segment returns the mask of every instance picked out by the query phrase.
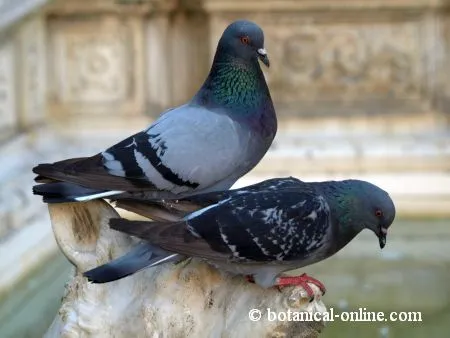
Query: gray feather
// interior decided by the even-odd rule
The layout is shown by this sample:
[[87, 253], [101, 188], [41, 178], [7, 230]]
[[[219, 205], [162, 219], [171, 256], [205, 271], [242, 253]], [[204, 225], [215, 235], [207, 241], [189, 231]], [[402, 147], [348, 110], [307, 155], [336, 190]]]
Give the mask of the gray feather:
[[88, 278], [88, 280], [94, 283], [105, 283], [117, 280], [126, 277], [146, 268], [149, 268], [163, 263], [174, 262], [184, 259], [179, 255], [162, 251], [162, 250], [147, 243], [143, 243], [138, 245], [125, 255], [118, 258], [110, 262], [85, 272], [83, 275]]

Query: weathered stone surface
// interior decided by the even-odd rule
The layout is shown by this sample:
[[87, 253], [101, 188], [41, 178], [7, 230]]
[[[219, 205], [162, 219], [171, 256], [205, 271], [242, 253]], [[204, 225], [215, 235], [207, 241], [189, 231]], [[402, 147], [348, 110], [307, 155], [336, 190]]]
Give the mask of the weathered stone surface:
[[10, 39], [0, 39], [0, 140], [3, 140], [11, 136], [17, 126], [16, 105], [16, 88], [15, 90], [16, 80], [14, 76], [15, 72], [15, 59], [14, 42]]
[[350, 10], [354, 11], [381, 10], [402, 10], [408, 13], [446, 6], [446, 0], [366, 0], [362, 1], [348, 0], [342, 0], [338, 1], [332, 0], [287, 0], [283, 1], [273, 0], [203, 0], [204, 8], [209, 11], [214, 12], [226, 12], [251, 11], [273, 12], [277, 10], [291, 11], [295, 10], [300, 11], [335, 11]]
[[170, 24], [168, 16], [164, 14], [157, 14], [150, 19], [146, 21], [145, 47], [146, 61], [146, 92], [147, 96], [146, 101], [147, 106], [145, 110], [155, 113], [169, 106], [171, 101], [170, 88], [171, 83], [170, 78], [171, 71], [169, 67], [168, 56], [170, 53], [170, 46], [168, 43], [170, 36]]
[[[183, 103], [190, 99], [196, 92], [202, 84], [208, 73], [211, 63], [213, 55], [209, 55], [208, 34], [208, 17], [202, 12], [196, 13], [179, 13], [174, 16], [172, 23], [172, 32], [170, 45], [172, 58], [170, 63], [171, 77], [171, 101], [173, 105], [178, 105]], [[213, 49], [216, 48], [218, 40], [215, 40]]]
[[121, 115], [122, 116], [142, 114], [143, 106], [143, 65], [142, 20], [138, 17], [125, 17], [104, 14], [90, 18], [70, 17], [61, 17], [50, 21], [51, 46], [52, 50], [50, 57], [54, 75], [51, 79], [51, 92], [53, 99], [51, 103], [51, 113], [60, 118], [64, 118], [68, 115], [85, 114]]
[[[67, 284], [61, 307], [45, 337], [77, 337], [81, 331], [85, 337], [110, 337], [113, 331], [115, 337], [145, 336], [152, 337], [246, 337], [296, 337], [311, 338], [318, 337], [324, 325], [321, 321], [272, 321], [268, 317], [266, 308], [276, 312], [293, 312], [322, 313], [327, 310], [321, 300], [321, 291], [311, 283], [315, 296], [311, 303], [303, 288], [299, 286], [284, 288], [280, 291], [276, 289], [266, 289], [250, 284], [242, 277], [222, 273], [200, 260], [194, 259], [176, 264], [167, 264], [151, 269], [147, 269], [117, 281], [103, 284], [91, 284], [81, 273], [119, 256], [136, 245], [136, 241], [131, 237], [109, 229], [108, 220], [119, 216], [115, 210], [104, 201], [90, 201], [86, 203], [51, 204], [49, 209], [53, 230], [60, 249], [76, 268], [76, 273]], [[251, 320], [251, 310], [261, 311], [260, 320]]]
[[[188, 2], [94, 0], [90, 1], [58, 0], [51, 4], [46, 11], [52, 14], [49, 27], [52, 48], [50, 52], [51, 63], [55, 77], [51, 81], [51, 112], [62, 120], [85, 119], [88, 113], [93, 121], [101, 116], [136, 118], [144, 113], [154, 116], [166, 108], [183, 103], [196, 91], [206, 75], [219, 37], [226, 25], [232, 20], [244, 17], [258, 22], [264, 29], [272, 65], [271, 70], [265, 70], [279, 116], [283, 118], [311, 117], [326, 123], [331, 118], [340, 117], [339, 126], [345, 128], [351, 118], [367, 118], [367, 123], [385, 132], [402, 123], [380, 123], [379, 116], [421, 115], [428, 120], [433, 119], [431, 128], [440, 128], [448, 122], [442, 111], [446, 110], [446, 91], [447, 47], [445, 32], [447, 16], [434, 10], [444, 2], [427, 0], [395, 1], [357, 1], [303, 0], [299, 1], [207, 0]], [[105, 122], [105, 129], [115, 124], [111, 121]], [[90, 36], [95, 31], [96, 39]]]
[[[333, 6], [329, 1], [317, 1], [315, 5], [309, 1], [285, 2], [262, 1], [260, 6], [251, 1], [229, 2], [204, 0], [211, 11], [211, 24], [210, 53], [216, 48], [214, 44], [229, 21], [242, 17], [252, 19], [264, 27], [267, 47], [272, 63], [271, 69], [266, 72], [270, 88], [280, 115], [309, 116], [317, 117], [395, 114], [425, 112], [430, 109], [428, 103], [432, 96], [423, 98], [423, 89], [433, 81], [433, 73], [430, 68], [437, 63], [430, 56], [430, 40], [439, 41], [436, 31], [431, 28], [434, 19], [426, 14], [431, 3], [408, 2], [410, 7], [401, 15], [386, 2], [339, 2]], [[382, 11], [373, 11], [372, 7], [376, 3], [385, 5]], [[253, 11], [247, 11], [249, 3], [256, 6]], [[243, 11], [230, 11], [233, 5]], [[315, 10], [310, 12], [309, 5]], [[268, 10], [269, 2], [272, 10]]]
[[47, 86], [46, 31], [47, 33], [45, 18], [41, 15], [36, 15], [27, 20], [22, 23], [18, 30], [19, 49], [20, 61], [20, 111], [18, 113], [21, 125], [28, 127], [39, 123], [44, 122], [47, 113], [46, 109], [47, 99]]
[[175, 10], [179, 6], [180, 2], [175, 0], [53, 0], [45, 10], [49, 13], [57, 15], [90, 14], [95, 14], [112, 13], [126, 15], [135, 15], [142, 16], [159, 12], [166, 12], [170, 10]]

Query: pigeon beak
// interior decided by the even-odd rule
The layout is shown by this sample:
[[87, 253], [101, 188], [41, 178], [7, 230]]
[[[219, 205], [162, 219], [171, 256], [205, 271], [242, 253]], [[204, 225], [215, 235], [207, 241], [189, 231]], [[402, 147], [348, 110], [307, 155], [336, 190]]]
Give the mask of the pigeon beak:
[[263, 48], [261, 48], [257, 50], [258, 58], [268, 67], [270, 67], [270, 63], [268, 58], [266, 50]]
[[380, 248], [383, 249], [385, 246], [386, 245], [387, 229], [383, 227], [380, 227], [380, 231], [379, 236], [378, 234]]

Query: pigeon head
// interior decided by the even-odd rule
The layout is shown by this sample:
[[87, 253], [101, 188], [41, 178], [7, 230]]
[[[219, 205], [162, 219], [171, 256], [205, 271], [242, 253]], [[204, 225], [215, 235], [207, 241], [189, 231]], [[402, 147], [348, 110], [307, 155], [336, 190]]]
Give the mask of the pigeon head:
[[388, 229], [393, 222], [395, 217], [395, 207], [393, 202], [388, 193], [375, 185], [365, 181], [353, 180], [344, 181], [346, 190], [343, 199], [346, 206], [347, 214], [347, 220], [353, 228], [359, 230], [368, 229], [374, 232], [378, 236], [380, 248], [384, 248]]
[[264, 46], [264, 35], [262, 29], [254, 23], [246, 20], [240, 20], [232, 23], [227, 27], [220, 38], [211, 68], [207, 78], [201, 88], [193, 98], [193, 102], [209, 109], [222, 109], [231, 116], [245, 122], [250, 129], [272, 140], [277, 128], [275, 111], [267, 84], [259, 63], [258, 58], [269, 67], [269, 61]]
[[245, 20], [239, 20], [230, 24], [225, 30], [219, 42], [216, 57], [226, 57], [243, 61], [251, 61], [259, 59], [268, 67], [270, 65], [267, 53], [264, 47], [264, 35], [262, 29], [255, 23]]

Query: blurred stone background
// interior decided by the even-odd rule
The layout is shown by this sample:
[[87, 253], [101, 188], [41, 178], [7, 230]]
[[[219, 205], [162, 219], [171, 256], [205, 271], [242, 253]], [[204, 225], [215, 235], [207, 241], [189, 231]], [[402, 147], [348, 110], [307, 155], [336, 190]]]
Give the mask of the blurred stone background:
[[58, 309], [64, 282], [69, 276], [70, 266], [60, 254], [54, 240], [45, 204], [31, 194], [33, 165], [73, 156], [91, 155], [128, 135], [144, 128], [163, 110], [186, 101], [195, 93], [207, 74], [218, 39], [224, 28], [234, 19], [245, 18], [255, 21], [264, 28], [271, 67], [265, 71], [280, 122], [280, 128], [273, 146], [263, 161], [236, 185], [241, 186], [273, 176], [293, 175], [305, 180], [356, 178], [365, 179], [379, 185], [391, 193], [398, 208], [398, 221], [394, 225], [385, 250], [381, 254], [373, 234], [364, 233], [334, 258], [305, 269], [327, 285], [326, 305], [342, 309], [363, 307], [384, 311], [399, 310], [424, 311], [428, 315], [423, 323], [330, 323], [323, 337], [447, 337], [450, 324], [450, 0], [149, 0], [0, 0], [0, 337], [40, 337]]

